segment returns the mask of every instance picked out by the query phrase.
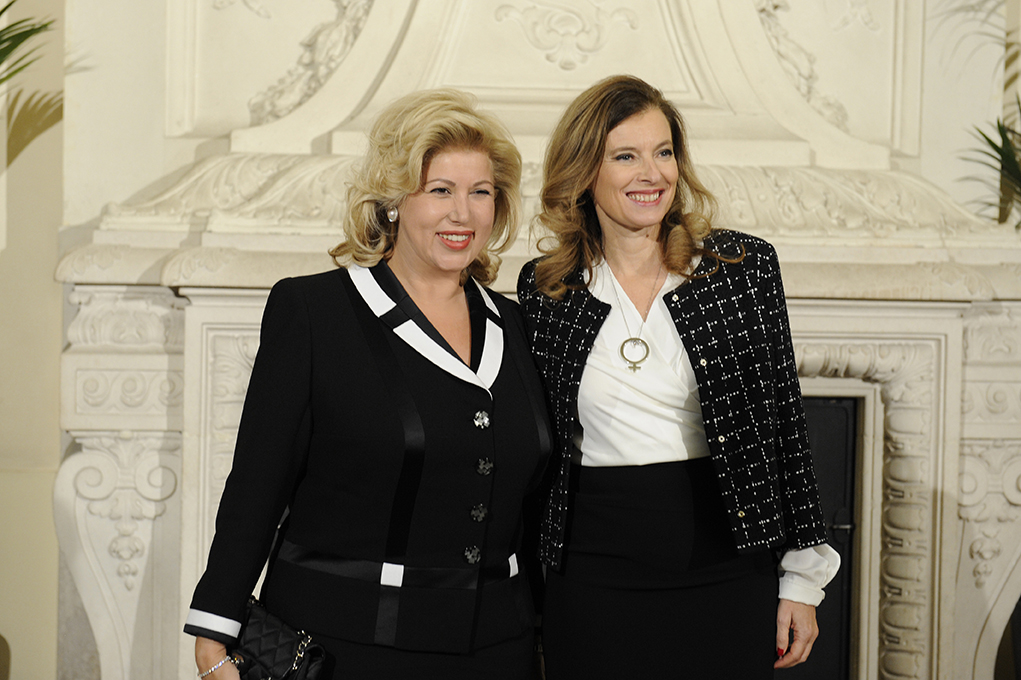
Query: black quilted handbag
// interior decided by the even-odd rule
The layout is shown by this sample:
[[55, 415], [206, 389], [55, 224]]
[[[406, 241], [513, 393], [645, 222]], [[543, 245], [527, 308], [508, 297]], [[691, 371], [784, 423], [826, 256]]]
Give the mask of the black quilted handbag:
[[278, 617], [272, 614], [254, 597], [250, 596], [245, 619], [240, 632], [237, 646], [227, 651], [235, 657], [238, 670], [242, 680], [316, 680], [320, 674], [326, 651], [303, 631], [297, 631]]

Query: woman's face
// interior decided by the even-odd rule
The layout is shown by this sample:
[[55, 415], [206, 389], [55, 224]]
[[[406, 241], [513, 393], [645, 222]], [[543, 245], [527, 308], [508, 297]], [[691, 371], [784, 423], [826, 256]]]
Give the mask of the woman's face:
[[422, 189], [406, 198], [399, 208], [398, 232], [390, 265], [402, 271], [414, 272], [421, 277], [459, 273], [473, 262], [489, 240], [494, 224], [496, 191], [491, 160], [485, 152], [465, 150], [443, 150], [434, 156], [426, 169]]
[[608, 133], [604, 156], [592, 192], [596, 211], [602, 230], [621, 229], [632, 231], [658, 227], [666, 215], [673, 201], [679, 174], [668, 119], [657, 107], [629, 117]]

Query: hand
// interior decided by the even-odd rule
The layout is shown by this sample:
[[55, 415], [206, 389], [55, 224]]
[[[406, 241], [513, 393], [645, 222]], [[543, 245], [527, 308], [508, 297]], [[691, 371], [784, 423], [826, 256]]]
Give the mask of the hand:
[[[779, 658], [774, 664], [774, 668], [788, 668], [807, 660], [819, 632], [816, 620], [816, 612], [814, 606], [783, 599], [778, 604], [776, 644]], [[793, 639], [789, 641], [789, 633], [793, 629]], [[781, 656], [780, 650], [784, 652]]]
[[[214, 640], [202, 637], [196, 637], [195, 656], [199, 673], [205, 672], [224, 659], [227, 654], [225, 646], [221, 643]], [[239, 672], [232, 662], [227, 662], [222, 665], [214, 672], [207, 676], [204, 680], [240, 680]]]

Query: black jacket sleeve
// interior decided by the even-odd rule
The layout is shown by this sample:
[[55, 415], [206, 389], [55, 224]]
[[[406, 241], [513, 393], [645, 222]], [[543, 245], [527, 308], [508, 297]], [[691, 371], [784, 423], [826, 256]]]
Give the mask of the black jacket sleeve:
[[312, 362], [309, 310], [297, 280], [285, 279], [272, 288], [263, 316], [258, 353], [254, 363], [237, 436], [232, 469], [226, 481], [216, 518], [215, 532], [205, 572], [196, 587], [185, 632], [232, 643], [242, 620], [248, 596], [252, 593], [269, 552], [277, 526], [291, 498], [303, 465], [311, 414], [309, 409]]

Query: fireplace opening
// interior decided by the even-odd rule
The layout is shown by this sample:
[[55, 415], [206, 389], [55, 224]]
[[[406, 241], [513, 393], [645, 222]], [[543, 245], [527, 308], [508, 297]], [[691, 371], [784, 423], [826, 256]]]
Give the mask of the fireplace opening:
[[826, 598], [817, 610], [820, 635], [807, 662], [783, 671], [785, 680], [849, 680], [851, 676], [852, 594], [853, 555], [856, 509], [856, 462], [859, 430], [858, 419], [858, 398], [805, 397], [804, 401], [811, 445], [827, 527], [829, 544], [841, 555], [842, 568], [826, 589]]

